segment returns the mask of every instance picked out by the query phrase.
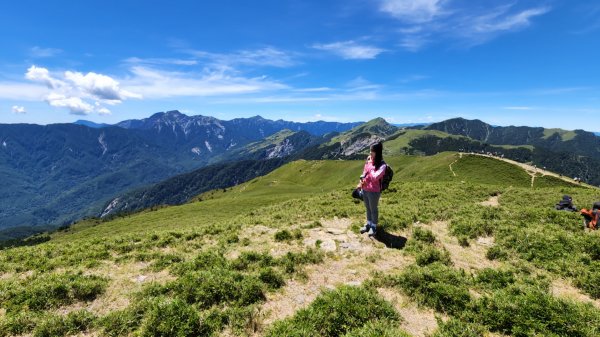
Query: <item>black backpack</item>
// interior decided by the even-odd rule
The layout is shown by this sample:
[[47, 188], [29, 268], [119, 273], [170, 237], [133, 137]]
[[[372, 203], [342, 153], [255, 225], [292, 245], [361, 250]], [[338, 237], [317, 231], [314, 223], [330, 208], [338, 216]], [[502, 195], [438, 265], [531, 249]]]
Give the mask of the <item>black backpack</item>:
[[382, 191], [386, 190], [389, 186], [391, 181], [392, 181], [394, 173], [392, 168], [391, 168], [389, 164], [385, 163], [385, 161], [382, 163], [386, 165], [385, 173], [381, 181], [381, 191]]

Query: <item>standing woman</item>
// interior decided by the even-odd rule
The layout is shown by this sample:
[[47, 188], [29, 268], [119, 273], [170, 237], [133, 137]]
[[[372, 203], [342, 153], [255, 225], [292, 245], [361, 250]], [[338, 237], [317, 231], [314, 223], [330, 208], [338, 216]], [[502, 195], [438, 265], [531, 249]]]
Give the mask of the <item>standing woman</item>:
[[366, 208], [367, 223], [360, 229], [361, 233], [368, 232], [368, 236], [375, 236], [376, 234], [378, 221], [378, 204], [381, 194], [381, 181], [385, 173], [386, 165], [383, 161], [382, 151], [383, 147], [381, 142], [378, 142], [370, 147], [370, 156], [368, 157], [364, 167], [358, 187], [363, 189], [363, 198]]

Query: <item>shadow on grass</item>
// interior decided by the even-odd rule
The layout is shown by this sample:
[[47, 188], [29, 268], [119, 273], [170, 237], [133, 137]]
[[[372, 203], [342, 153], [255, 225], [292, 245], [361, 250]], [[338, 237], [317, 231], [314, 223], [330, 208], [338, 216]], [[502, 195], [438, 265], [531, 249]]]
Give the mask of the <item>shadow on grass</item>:
[[399, 249], [403, 249], [407, 242], [407, 238], [386, 232], [384, 228], [378, 229], [374, 238], [378, 241], [384, 243], [387, 248]]

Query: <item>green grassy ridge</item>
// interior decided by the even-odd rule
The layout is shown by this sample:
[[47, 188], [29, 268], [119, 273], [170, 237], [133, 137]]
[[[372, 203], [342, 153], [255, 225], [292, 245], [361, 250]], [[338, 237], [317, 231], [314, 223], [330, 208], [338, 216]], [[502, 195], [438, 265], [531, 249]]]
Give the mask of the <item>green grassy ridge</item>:
[[577, 136], [577, 133], [571, 130], [566, 130], [557, 128], [553, 128], [549, 129], [545, 128], [543, 132], [543, 139], [547, 139], [554, 135], [554, 134], [558, 134], [561, 138], [562, 141], [567, 141], [571, 140]]
[[[208, 221], [218, 223], [252, 211], [268, 205], [296, 198], [310, 197], [317, 194], [335, 191], [348, 191], [354, 187], [362, 170], [364, 161], [311, 161], [299, 160], [285, 165], [266, 175], [228, 189], [211, 191], [192, 199], [202, 201], [176, 206], [147, 210], [95, 226], [95, 222], [83, 222], [72, 227], [71, 233], [78, 232], [80, 228], [86, 228], [87, 234], [80, 235], [98, 236], [133, 233], [166, 227], [191, 229]], [[520, 167], [494, 159], [477, 156], [464, 156], [460, 158], [454, 152], [447, 152], [428, 157], [416, 156], [397, 156], [384, 158], [395, 170], [393, 185], [403, 182], [462, 182], [521, 187], [530, 187], [531, 178]], [[567, 182], [554, 181], [545, 185], [556, 186], [570, 186]], [[451, 163], [457, 176], [453, 176], [449, 167]], [[57, 237], [63, 236], [59, 233]]]
[[406, 153], [406, 149], [410, 148], [410, 142], [418, 138], [426, 136], [435, 136], [441, 138], [468, 138], [463, 136], [451, 135], [447, 133], [441, 131], [435, 130], [429, 130], [410, 129], [406, 130], [400, 130], [397, 134], [390, 136], [388, 140], [385, 141], [384, 146], [384, 155], [398, 155]]
[[357, 136], [365, 134], [376, 135], [383, 136], [384, 138], [392, 135], [397, 132], [398, 128], [388, 123], [382, 118], [375, 118], [352, 129], [344, 132], [339, 135], [332, 138], [329, 142], [323, 145], [333, 145], [337, 143], [344, 143], [352, 139]]
[[517, 186], [526, 187], [531, 185], [531, 177], [521, 168], [515, 165], [492, 158], [479, 156], [465, 155], [452, 166], [459, 179], [467, 179], [471, 182], [476, 183], [488, 184], [493, 183], [496, 179], [498, 185], [509, 186]]
[[[85, 270], [92, 272], [105, 263], [123, 264], [144, 261], [154, 270], [162, 270], [173, 264], [184, 265], [193, 262], [198, 251], [211, 250], [226, 253], [243, 247], [248, 230], [255, 225], [284, 229], [335, 217], [350, 218], [361, 222], [364, 215], [364, 205], [350, 198], [349, 193], [362, 169], [363, 161], [298, 161], [286, 165], [270, 174], [230, 189], [214, 191], [199, 196], [202, 200], [179, 206], [150, 210], [104, 223], [89, 221], [64, 232], [54, 234], [51, 241], [36, 246], [15, 248], [0, 252], [0, 272], [17, 273], [33, 272], [39, 274]], [[381, 196], [381, 225], [391, 231], [410, 227], [416, 222], [448, 221], [453, 234], [469, 238], [489, 234], [497, 236], [497, 248], [506, 254], [506, 259], [545, 269], [548, 273], [572, 280], [587, 292], [592, 292], [582, 284], [597, 284], [596, 264], [584, 262], [594, 260], [595, 238], [581, 231], [579, 214], [553, 211], [552, 207], [563, 194], [571, 194], [578, 205], [590, 205], [598, 196], [596, 190], [583, 189], [566, 183], [553, 187], [530, 189], [530, 180], [521, 177], [522, 168], [488, 158], [469, 156], [458, 157], [457, 153], [442, 153], [432, 157], [403, 156], [385, 158], [397, 171], [390, 190]], [[172, 327], [198, 321], [194, 317], [211, 317], [209, 325], [192, 329], [219, 329], [242, 316], [242, 322], [253, 315], [246, 307], [229, 310], [207, 311], [180, 299], [178, 290], [195, 289], [181, 284], [192, 284], [179, 276], [172, 287], [160, 288], [152, 301], [139, 303], [143, 319], [134, 328], [144, 332], [161, 325]], [[92, 318], [106, 325], [116, 324], [116, 331], [123, 327], [120, 318], [136, 317], [136, 306], [110, 317]], [[435, 254], [434, 250], [424, 249], [418, 258], [423, 268], [435, 261], [444, 261], [444, 254]], [[253, 276], [248, 280], [234, 272], [224, 271], [225, 276], [248, 281], [249, 290], [256, 289], [256, 270], [248, 269]], [[487, 208], [478, 204], [496, 193], [500, 195], [500, 208]], [[376, 326], [358, 326], [347, 333], [360, 335], [359, 331], [382, 330]], [[510, 235], [520, 228], [531, 240], [511, 240]], [[576, 273], [562, 273], [555, 266], [566, 266], [576, 262]], [[59, 319], [54, 318], [34, 318], [44, 320], [44, 326], [50, 326]], [[164, 319], [159, 316], [160, 311], [170, 312]], [[449, 168], [451, 163], [458, 177], [453, 176]], [[572, 247], [588, 247], [577, 250]], [[444, 328], [450, 331], [454, 325]]]

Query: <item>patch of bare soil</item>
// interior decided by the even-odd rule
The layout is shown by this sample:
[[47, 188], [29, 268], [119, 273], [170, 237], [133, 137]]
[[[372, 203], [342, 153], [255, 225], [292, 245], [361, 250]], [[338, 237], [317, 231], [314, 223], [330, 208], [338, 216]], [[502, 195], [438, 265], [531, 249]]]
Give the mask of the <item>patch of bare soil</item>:
[[322, 221], [323, 227], [315, 228], [308, 231], [307, 237], [304, 242], [306, 246], [318, 246], [329, 253], [324, 263], [305, 267], [306, 279], [293, 279], [288, 281], [285, 287], [278, 292], [267, 295], [267, 300], [263, 305], [260, 310], [264, 317], [262, 326], [267, 326], [276, 321], [291, 316], [298, 310], [307, 306], [325, 289], [333, 289], [341, 285], [359, 285], [370, 277], [373, 271], [387, 271], [404, 268], [415, 260], [410, 257], [404, 256], [401, 251], [393, 249], [385, 249], [384, 245], [363, 235], [358, 235], [350, 231], [351, 219], [335, 219], [327, 221]]
[[450, 235], [447, 222], [439, 221], [435, 221], [428, 225], [423, 225], [423, 227], [429, 228], [440, 242], [449, 252], [455, 267], [467, 270], [477, 270], [485, 268], [497, 268], [500, 264], [495, 261], [491, 261], [486, 258], [487, 249], [493, 245], [494, 239], [493, 237], [481, 237], [471, 243], [469, 247], [463, 247], [458, 243], [458, 239]]
[[499, 196], [491, 196], [489, 199], [480, 203], [479, 204], [483, 206], [490, 207], [498, 207], [499, 205]]
[[150, 272], [144, 269], [149, 265], [146, 263], [118, 264], [107, 263], [92, 272], [91, 274], [108, 277], [110, 280], [105, 293], [100, 296], [90, 303], [79, 302], [71, 305], [59, 308], [57, 313], [65, 315], [73, 311], [84, 309], [98, 315], [105, 315], [112, 311], [124, 309], [129, 305], [129, 296], [132, 294], [141, 290], [144, 284], [152, 282], [157, 282], [163, 284], [174, 279], [166, 270], [156, 273]]
[[555, 279], [551, 285], [551, 292], [554, 296], [558, 297], [563, 298], [574, 300], [578, 302], [589, 303], [600, 309], [600, 300], [595, 300], [580, 291], [580, 290], [573, 286], [567, 281], [563, 279]]
[[[423, 337], [430, 336], [438, 327], [435, 311], [431, 309], [421, 308], [418, 306], [403, 294], [394, 289], [382, 288], [377, 290], [382, 296], [386, 300], [393, 304], [396, 309], [403, 319], [402, 321], [401, 328], [412, 336], [419, 337]], [[438, 316], [444, 320], [448, 319], [438, 314]]]

